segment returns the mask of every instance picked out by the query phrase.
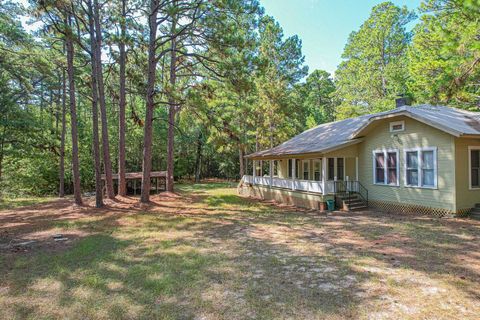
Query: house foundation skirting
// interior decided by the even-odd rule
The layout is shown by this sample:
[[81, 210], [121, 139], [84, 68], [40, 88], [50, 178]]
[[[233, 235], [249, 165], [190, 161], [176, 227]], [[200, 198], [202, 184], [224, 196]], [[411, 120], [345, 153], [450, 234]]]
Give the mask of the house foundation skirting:
[[433, 215], [439, 217], [450, 215], [460, 216], [469, 213], [470, 209], [459, 210], [456, 212], [448, 209], [442, 208], [437, 208], [403, 203], [373, 200], [369, 200], [369, 206], [375, 209], [385, 212], [389, 213], [412, 214], [422, 214]]
[[320, 194], [316, 194], [290, 190], [277, 188], [272, 188], [255, 185], [243, 185], [238, 187], [238, 194], [247, 197], [252, 197], [267, 200], [273, 200], [276, 202], [295, 206], [308, 209], [321, 210], [324, 208], [322, 204], [328, 199], [333, 199], [333, 196], [325, 196]]

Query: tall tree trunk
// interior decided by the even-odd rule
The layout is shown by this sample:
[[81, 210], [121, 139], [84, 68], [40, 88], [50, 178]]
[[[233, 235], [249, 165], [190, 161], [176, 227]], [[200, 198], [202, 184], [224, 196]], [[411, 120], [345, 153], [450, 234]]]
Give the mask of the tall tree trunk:
[[101, 175], [101, 168], [99, 132], [98, 105], [98, 100], [96, 62], [96, 42], [94, 29], [93, 12], [91, 0], [89, 0], [88, 3], [89, 18], [88, 16], [90, 39], [91, 55], [91, 80], [92, 102], [92, 115], [93, 143], [94, 164], [95, 176], [95, 183], [96, 207], [99, 208], [103, 207], [103, 195]]
[[240, 180], [245, 174], [244, 157], [244, 149], [242, 145], [240, 143], [239, 146], [239, 158], [240, 170], [239, 175], [240, 173]]
[[[3, 129], [3, 131], [0, 142], [0, 183], [2, 179], [3, 169], [4, 150], [4, 149], [6, 133], [6, 126], [4, 126]], [[4, 122], [7, 123], [7, 121]], [[1, 197], [1, 192], [0, 195]], [[6, 118], [8, 117], [4, 117]], [[4, 119], [6, 120], [8, 119]]]
[[200, 129], [197, 140], [197, 148], [195, 164], [195, 181], [197, 184], [200, 180], [201, 165], [202, 147], [203, 143], [202, 142], [202, 133]]
[[95, 40], [96, 38], [95, 55], [98, 93], [98, 97], [100, 106], [102, 138], [102, 146], [105, 177], [105, 181], [107, 192], [107, 196], [111, 199], [115, 199], [115, 194], [113, 185], [112, 170], [110, 155], [107, 114], [104, 88], [103, 73], [103, 68], [101, 59], [102, 37], [99, 7], [98, 0], [93, 0], [94, 4], [94, 12], [93, 16], [95, 25]]
[[126, 196], [126, 180], [125, 176], [126, 172], [125, 156], [126, 152], [125, 141], [125, 133], [126, 127], [125, 119], [126, 97], [126, 77], [125, 73], [126, 55], [125, 48], [126, 26], [126, 0], [122, 0], [121, 25], [121, 38], [119, 46], [119, 50], [120, 54], [119, 59], [120, 75], [119, 73], [120, 86], [119, 109], [119, 130], [118, 173], [119, 177], [118, 182], [118, 193], [122, 196]]
[[62, 67], [62, 113], [61, 124], [60, 147], [59, 171], [59, 197], [64, 197], [65, 193], [65, 147], [66, 125], [66, 72]]
[[[258, 152], [260, 148], [259, 137], [259, 135], [258, 128], [256, 133], [255, 140], [255, 152]], [[261, 160], [257, 162], [260, 169], [261, 168], [263, 167], [263, 161]], [[260, 175], [262, 174], [262, 170], [260, 170]], [[253, 170], [254, 170], [258, 169], [254, 167]]]
[[[176, 64], [177, 60], [176, 43], [176, 37], [174, 36], [176, 32], [176, 17], [175, 13], [172, 20], [171, 33], [171, 43], [170, 66], [170, 84], [169, 105], [169, 119], [168, 123], [167, 144], [167, 172], [166, 187], [167, 191], [172, 192], [174, 191], [174, 131], [176, 108], [175, 100], [173, 91], [175, 90], [176, 80]], [[176, 0], [173, 0], [173, 6], [176, 6]]]
[[[81, 192], [79, 162], [78, 135], [75, 91], [74, 72], [74, 46], [71, 32], [69, 32], [66, 37], [67, 59], [67, 70], [69, 86], [69, 99], [71, 119], [72, 150], [72, 160], [73, 182], [75, 204], [79, 205], [83, 205], [81, 194]], [[69, 13], [67, 20], [68, 25], [71, 27], [71, 17]]]
[[148, 62], [147, 90], [146, 93], [146, 111], [144, 127], [144, 133], [142, 173], [141, 202], [149, 202], [151, 183], [150, 178], [152, 163], [152, 145], [153, 123], [154, 99], [154, 89], [156, 74], [156, 66], [157, 62], [156, 55], [156, 47], [157, 17], [159, 0], [151, 0], [150, 6], [149, 25], [150, 30], [149, 35]]

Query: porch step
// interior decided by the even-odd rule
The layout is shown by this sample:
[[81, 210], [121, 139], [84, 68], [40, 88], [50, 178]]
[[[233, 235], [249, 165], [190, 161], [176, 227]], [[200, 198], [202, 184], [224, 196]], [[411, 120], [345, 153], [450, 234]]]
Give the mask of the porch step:
[[350, 205], [348, 208], [349, 211], [351, 211], [364, 210], [368, 208], [369, 207], [365, 204], [361, 204], [359, 205], [354, 205], [356, 206]]
[[475, 219], [479, 219], [480, 221], [480, 204], [476, 204], [474, 208], [470, 213], [470, 216]]
[[[342, 207], [349, 211], [363, 210], [368, 208], [367, 204], [366, 203], [361, 197], [356, 194], [353, 194], [349, 196], [343, 195], [339, 196], [339, 200], [341, 201]], [[348, 200], [349, 198], [350, 196], [350, 201]]]

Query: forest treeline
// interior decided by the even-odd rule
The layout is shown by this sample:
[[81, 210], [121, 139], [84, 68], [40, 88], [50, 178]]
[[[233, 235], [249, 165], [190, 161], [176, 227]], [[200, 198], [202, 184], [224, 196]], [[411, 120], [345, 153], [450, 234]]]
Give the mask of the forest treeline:
[[[101, 174], [105, 174], [106, 196], [125, 195], [125, 172], [143, 172], [141, 201], [149, 201], [150, 171], [167, 170], [167, 189], [172, 191], [176, 179], [199, 179], [207, 177], [238, 179], [247, 171], [249, 164], [243, 157], [248, 153], [273, 146], [304, 130], [322, 123], [393, 108], [395, 98], [400, 94], [410, 97], [416, 103], [444, 104], [465, 109], [478, 109], [480, 102], [480, 5], [478, 0], [426, 0], [414, 11], [386, 2], [376, 5], [360, 28], [351, 33], [334, 76], [323, 70], [309, 71], [304, 62], [301, 39], [297, 36], [286, 37], [279, 23], [266, 13], [257, 0], [42, 0], [29, 2], [3, 1], [0, 7], [0, 196], [59, 194], [74, 194], [76, 203], [81, 204], [83, 192], [96, 190], [97, 207], [103, 205]], [[119, 173], [119, 190], [114, 190], [112, 175]], [[26, 20], [32, 27], [25, 30], [21, 22]]]

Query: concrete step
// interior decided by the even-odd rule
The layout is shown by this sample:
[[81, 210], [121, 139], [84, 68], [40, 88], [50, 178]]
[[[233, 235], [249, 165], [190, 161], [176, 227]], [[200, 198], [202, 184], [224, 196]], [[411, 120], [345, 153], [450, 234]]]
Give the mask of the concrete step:
[[366, 202], [360, 199], [356, 199], [354, 200], [348, 201], [344, 201], [342, 202], [346, 205], [354, 206], [359, 204], [363, 204]]
[[480, 219], [480, 204], [477, 203], [470, 213], [470, 216], [475, 219]]
[[366, 204], [358, 204], [360, 205], [350, 206], [348, 207], [349, 211], [354, 211], [367, 209], [368, 207], [367, 208]]
[[340, 198], [341, 201], [348, 202], [350, 199], [350, 202], [357, 201], [363, 201], [363, 199], [362, 198], [357, 196], [355, 196], [348, 198], [349, 197]]

